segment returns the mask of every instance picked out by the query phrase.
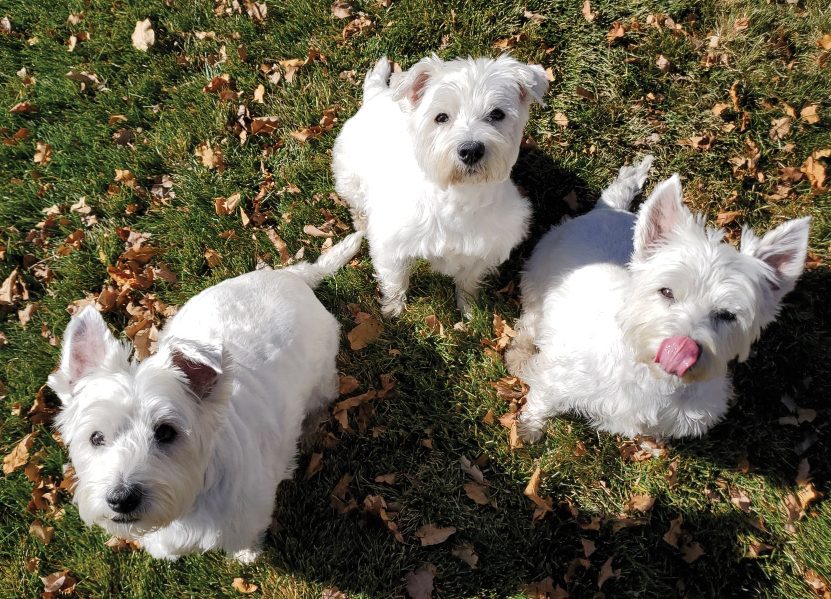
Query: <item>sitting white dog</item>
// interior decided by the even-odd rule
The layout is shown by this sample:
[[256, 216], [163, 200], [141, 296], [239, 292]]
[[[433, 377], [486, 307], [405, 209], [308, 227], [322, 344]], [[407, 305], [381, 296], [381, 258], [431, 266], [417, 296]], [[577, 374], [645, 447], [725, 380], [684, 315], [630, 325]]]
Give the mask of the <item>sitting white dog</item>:
[[776, 318], [781, 301], [802, 273], [806, 254], [810, 217], [786, 222], [759, 238], [749, 229], [743, 230], [740, 251], [723, 242], [723, 231], [706, 228], [702, 218], [693, 216], [682, 202], [682, 189], [677, 175], [659, 184], [635, 216], [627, 210], [645, 180], [652, 158], [648, 157], [636, 167], [624, 167], [592, 211], [553, 229], [541, 239], [528, 263], [522, 281], [523, 312], [518, 324], [518, 335], [505, 359], [511, 372], [525, 379], [530, 389], [518, 423], [521, 437], [533, 443], [542, 435], [546, 419], [569, 410], [581, 414], [602, 430], [629, 436], [641, 434], [671, 437], [701, 436], [725, 415], [732, 390], [727, 364], [735, 358], [744, 361], [762, 329]]
[[412, 262], [419, 257], [429, 261], [433, 269], [455, 279], [457, 304], [465, 315], [484, 275], [506, 260], [511, 250], [526, 237], [531, 209], [509, 177], [516, 160], [532, 100], [541, 102], [549, 83], [541, 66], [523, 64], [510, 57], [457, 59], [445, 63], [434, 55], [418, 62], [408, 71], [392, 75], [389, 61], [383, 57], [366, 76], [362, 109], [345, 123], [333, 149], [333, 169], [337, 191], [350, 205], [356, 230], [367, 230], [370, 252], [381, 290], [382, 313], [391, 316], [399, 315], [404, 307]]
[[255, 560], [270, 522], [278, 483], [292, 475], [303, 418], [338, 397], [338, 380], [335, 362], [340, 336], [338, 323], [316, 298], [311, 287], [346, 263], [359, 249], [363, 234], [358, 232], [340, 242], [314, 264], [303, 263], [279, 270], [263, 269], [211, 286], [187, 302], [163, 329], [157, 353], [139, 363], [129, 361], [130, 347], [116, 340], [97, 311], [89, 306], [72, 319], [65, 332], [60, 367], [47, 381], [63, 403], [55, 423], [67, 446], [78, 479], [74, 499], [82, 519], [122, 538], [137, 540], [154, 558], [175, 559], [184, 554], [220, 548], [243, 563]]

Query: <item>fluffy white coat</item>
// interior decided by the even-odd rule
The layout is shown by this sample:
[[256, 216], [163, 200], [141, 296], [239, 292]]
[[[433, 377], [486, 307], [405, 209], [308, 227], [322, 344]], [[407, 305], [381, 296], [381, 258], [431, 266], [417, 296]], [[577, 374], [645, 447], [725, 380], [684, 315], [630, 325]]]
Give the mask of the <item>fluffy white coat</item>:
[[[428, 260], [434, 270], [455, 278], [457, 305], [466, 314], [484, 276], [508, 258], [510, 251], [526, 237], [531, 210], [528, 201], [521, 196], [509, 177], [518, 152], [531, 101], [541, 101], [548, 84], [543, 68], [525, 64], [503, 55], [497, 59], [461, 59], [445, 62], [434, 56], [423, 59], [406, 72], [392, 75], [388, 59], [382, 58], [365, 77], [363, 106], [344, 126], [334, 145], [333, 168], [337, 192], [350, 204], [356, 229], [366, 229], [372, 260], [381, 291], [382, 312], [396, 316], [403, 310], [413, 260], [420, 258]], [[476, 147], [482, 156], [465, 162], [466, 148]]]
[[363, 233], [354, 233], [313, 264], [303, 263], [280, 270], [266, 269], [248, 273], [206, 289], [187, 302], [162, 330], [157, 353], [141, 362], [129, 361], [130, 348], [113, 337], [99, 313], [90, 306], [72, 319], [65, 333], [60, 367], [47, 381], [64, 403], [55, 423], [67, 445], [77, 476], [75, 499], [82, 519], [120, 537], [136, 540], [155, 558], [175, 559], [187, 553], [221, 549], [243, 562], [254, 560], [271, 519], [277, 485], [292, 474], [303, 417], [337, 397], [338, 389], [335, 360], [339, 344], [339, 324], [317, 299], [312, 290], [322, 277], [335, 271], [358, 251]]
[[506, 357], [509, 369], [528, 383], [530, 390], [519, 420], [519, 432], [526, 441], [538, 441], [547, 419], [569, 410], [584, 416], [600, 429], [628, 436], [643, 434], [670, 437], [700, 436], [725, 415], [732, 390], [727, 364], [735, 358], [744, 361], [763, 327], [775, 319], [782, 298], [791, 290], [804, 268], [810, 218], [786, 222], [759, 239], [750, 229], [743, 230], [741, 252], [723, 242], [723, 231], [708, 228], [684, 206], [678, 175], [659, 184], [636, 216], [626, 210], [644, 183], [652, 158], [648, 157], [636, 167], [624, 167], [592, 211], [551, 230], [540, 240], [527, 264], [521, 283], [523, 312], [517, 326], [519, 333]]

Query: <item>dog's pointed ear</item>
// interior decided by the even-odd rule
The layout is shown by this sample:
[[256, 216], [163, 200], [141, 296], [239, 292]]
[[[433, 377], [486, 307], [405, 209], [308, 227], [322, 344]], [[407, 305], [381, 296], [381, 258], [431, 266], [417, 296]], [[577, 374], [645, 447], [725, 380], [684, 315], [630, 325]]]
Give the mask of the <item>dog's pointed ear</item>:
[[63, 337], [60, 367], [48, 377], [47, 383], [64, 403], [71, 399], [75, 385], [84, 376], [97, 367], [118, 366], [109, 363], [113, 360], [122, 360], [126, 363], [127, 356], [123, 347], [112, 334], [98, 311], [92, 306], [87, 306], [83, 311], [72, 317]]
[[748, 228], [743, 229], [741, 241], [741, 251], [762, 261], [770, 267], [772, 276], [768, 278], [777, 302], [793, 289], [797, 280], [803, 271], [806, 258], [811, 217], [806, 217], [784, 222], [760, 238]]
[[549, 87], [549, 81], [545, 70], [539, 65], [531, 65], [522, 63], [518, 63], [516, 69], [517, 77], [520, 88], [520, 99], [524, 101], [528, 98], [529, 94], [531, 99], [537, 102], [542, 106], [546, 106], [543, 98]]
[[223, 351], [221, 346], [176, 339], [170, 339], [170, 364], [176, 369], [181, 372], [195, 396], [200, 400], [204, 399], [209, 396], [215, 387], [218, 379], [222, 372], [222, 361]]
[[392, 95], [393, 100], [398, 101], [406, 98], [411, 106], [417, 106], [422, 98], [431, 79], [441, 67], [443, 62], [435, 53], [430, 56], [422, 59], [408, 70], [391, 79]]
[[687, 223], [692, 219], [692, 215], [683, 203], [683, 194], [679, 175], [675, 173], [672, 177], [658, 184], [639, 210], [634, 235], [634, 260], [644, 260], [649, 256], [654, 248], [662, 242], [674, 229]]

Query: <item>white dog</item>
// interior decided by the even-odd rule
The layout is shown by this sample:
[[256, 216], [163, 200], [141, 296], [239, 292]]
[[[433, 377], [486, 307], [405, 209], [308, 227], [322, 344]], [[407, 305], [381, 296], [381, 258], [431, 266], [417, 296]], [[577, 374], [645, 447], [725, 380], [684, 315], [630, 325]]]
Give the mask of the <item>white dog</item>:
[[324, 276], [333, 273], [359, 250], [362, 232], [348, 237], [313, 264], [303, 263], [280, 270], [265, 269], [245, 274], [208, 288], [187, 302], [162, 331], [158, 352], [140, 363], [129, 360], [130, 348], [114, 338], [96, 309], [89, 307], [72, 319], [65, 333], [60, 367], [47, 381], [63, 403], [55, 423], [67, 445], [77, 476], [75, 499], [81, 518], [89, 525], [97, 524], [118, 537], [137, 540], [155, 558], [175, 559], [184, 554], [220, 548], [243, 563], [255, 560], [271, 518], [278, 483], [292, 474], [303, 417], [334, 399], [339, 392], [335, 361], [339, 344], [339, 324], [315, 297], [312, 289]]
[[371, 255], [382, 294], [382, 312], [393, 317], [404, 309], [410, 269], [415, 258], [425, 258], [436, 271], [455, 278], [457, 304], [465, 315], [484, 275], [506, 260], [511, 250], [526, 237], [531, 208], [508, 177], [515, 162], [532, 100], [541, 102], [549, 83], [541, 66], [523, 64], [510, 57], [444, 60], [434, 56], [423, 59], [406, 72], [392, 75], [389, 61], [383, 57], [365, 77], [363, 106], [344, 126], [333, 149], [333, 169], [338, 193], [350, 204], [356, 229], [367, 231]]
[[700, 436], [725, 415], [732, 390], [727, 364], [735, 358], [744, 361], [762, 329], [776, 318], [782, 298], [792, 289], [803, 270], [807, 247], [810, 217], [786, 222], [759, 238], [750, 229], [743, 229], [740, 252], [723, 242], [723, 231], [708, 228], [683, 205], [681, 184], [677, 175], [659, 184], [635, 216], [626, 210], [645, 180], [652, 158], [648, 157], [636, 167], [623, 167], [614, 183], [605, 190], [595, 209], [548, 232], [536, 247], [522, 278], [523, 311], [514, 345], [505, 359], [511, 372], [526, 379], [530, 390], [518, 424], [521, 437], [532, 442], [540, 439], [546, 419], [569, 410], [580, 413], [602, 430], [629, 436], [642, 434], [671, 437]]

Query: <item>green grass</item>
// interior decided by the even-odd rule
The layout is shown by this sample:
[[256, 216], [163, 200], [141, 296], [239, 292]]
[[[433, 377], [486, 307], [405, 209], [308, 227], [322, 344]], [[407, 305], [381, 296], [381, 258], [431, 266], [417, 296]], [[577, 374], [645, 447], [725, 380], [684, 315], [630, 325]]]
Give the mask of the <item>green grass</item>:
[[[348, 224], [348, 212], [331, 199], [330, 151], [339, 127], [358, 107], [362, 74], [384, 52], [406, 68], [432, 50], [444, 57], [497, 53], [493, 42], [522, 33], [513, 55], [551, 67], [555, 77], [544, 108], [535, 108], [527, 129], [538, 148], [523, 152], [513, 174], [535, 205], [533, 236], [488, 283], [466, 332], [451, 330], [457, 319], [450, 282], [421, 268], [414, 277], [408, 312], [365, 350], [350, 351], [345, 337], [338, 367], [369, 389], [387, 372], [397, 380], [396, 396], [374, 402], [367, 433], [343, 433], [329, 423], [339, 443], [324, 450], [323, 471], [306, 481], [303, 476], [310, 452], [300, 455], [298, 474], [278, 491], [275, 516], [279, 524], [259, 562], [245, 567], [214, 554], [156, 563], [140, 552], [111, 552], [104, 533], [84, 528], [67, 494], [61, 492], [62, 519], [26, 512], [32, 486], [20, 470], [0, 480], [0, 597], [39, 597], [42, 576], [66, 568], [78, 579], [77, 593], [84, 597], [237, 596], [231, 581], [241, 575], [272, 597], [316, 597], [332, 585], [355, 597], [403, 596], [405, 574], [428, 562], [435, 565], [437, 597], [519, 597], [524, 584], [550, 577], [574, 597], [595, 597], [600, 566], [610, 557], [621, 575], [601, 588], [605, 596], [812, 597], [804, 579], [806, 568], [831, 579], [831, 507], [821, 500], [788, 532], [782, 501], [795, 487], [798, 443], [813, 439], [806, 452], [817, 487], [826, 492], [831, 471], [828, 267], [809, 270], [747, 362], [735, 368], [736, 403], [726, 420], [702, 440], [673, 443], [665, 457], [641, 463], [621, 460], [618, 440], [574, 419], [557, 419], [540, 445], [511, 452], [504, 427], [481, 423], [489, 408], [498, 417], [509, 409], [490, 384], [506, 374], [502, 362], [485, 353], [479, 340], [492, 336], [493, 311], [512, 322], [519, 310], [515, 295], [496, 292], [513, 281], [538, 236], [570, 211], [563, 198], [574, 190], [582, 210], [590, 206], [619, 166], [649, 151], [658, 157], [650, 184], [676, 170], [684, 176], [687, 202], [714, 222], [718, 212], [734, 210], [760, 232], [794, 216], [812, 214], [811, 252], [827, 263], [831, 231], [830, 194], [799, 181], [784, 200], [768, 198], [780, 181], [779, 167], [800, 166], [813, 151], [831, 147], [831, 61], [816, 44], [831, 28], [831, 9], [826, 1], [802, 0], [796, 4], [747, 0], [591, 2], [597, 17], [591, 24], [580, 15], [580, 2], [528, 1], [527, 9], [546, 18], [540, 24], [522, 17], [526, 2], [395, 0], [389, 9], [371, 1], [355, 2], [375, 23], [374, 29], [345, 41], [326, 1], [271, 2], [264, 24], [243, 15], [215, 15], [210, 2], [2, 1], [0, 12], [11, 20], [12, 34], [0, 36], [0, 125], [4, 139], [25, 126], [28, 138], [0, 145], [0, 278], [18, 268], [39, 308], [26, 328], [6, 306], [0, 327], [9, 341], [0, 350], [0, 378], [7, 390], [0, 404], [0, 450], [5, 456], [31, 428], [39, 431], [32, 452], [42, 450], [43, 472], [59, 480], [65, 452], [43, 427], [24, 418], [59, 353], [41, 334], [42, 325], [59, 334], [68, 322], [67, 304], [100, 290], [123, 247], [115, 232], [120, 226], [151, 234], [163, 262], [179, 277], [176, 284], [159, 282], [146, 292], [177, 306], [205, 287], [254, 268], [258, 257], [277, 265], [279, 257], [265, 234], [214, 212], [213, 198], [240, 192], [247, 213], [267, 172], [274, 182], [260, 205], [293, 254], [303, 246], [313, 258], [321, 241], [303, 234], [303, 225], [324, 223], [326, 210]], [[379, 317], [371, 265], [366, 256], [321, 286], [318, 296], [349, 330], [351, 302]], [[381, 495], [395, 507], [404, 545], [360, 510], [341, 516], [330, 507], [330, 492], [344, 473], [355, 475], [350, 492], [360, 505], [367, 495]], [[479, 507], [465, 496], [459, 458], [481, 459], [496, 507]], [[170, 175], [176, 197], [161, 206], [113, 181], [116, 169], [129, 169], [147, 190], [156, 176]], [[281, 124], [271, 137], [253, 136], [243, 146], [229, 129], [241, 103], [255, 116], [276, 116]], [[614, 531], [613, 523], [632, 493], [648, 493], [657, 499], [645, 525]], [[293, 82], [268, 83], [259, 65], [305, 56], [314, 47], [327, 58], [300, 68]], [[785, 140], [770, 140], [771, 120], [785, 115], [783, 101], [796, 108], [819, 103], [821, 122], [808, 125], [797, 118]], [[661, 538], [679, 513], [685, 530], [706, 552], [690, 565]], [[543, 469], [542, 493], [552, 497], [556, 510], [537, 523], [522, 491], [537, 465]], [[338, 106], [339, 124], [319, 139], [300, 144], [289, 132], [317, 123], [327, 107]], [[760, 176], [734, 177], [729, 160], [744, 151], [746, 139], [758, 144]], [[458, 530], [445, 544], [421, 548], [413, 532], [428, 521]], [[146, 55], [131, 48], [134, 23], [148, 16], [155, 26], [157, 43]], [[201, 90], [211, 77], [227, 72], [242, 97], [227, 103]], [[784, 427], [784, 395], [818, 412], [813, 422]], [[193, 153], [205, 141], [223, 149], [224, 172], [207, 171]], [[41, 244], [26, 238], [53, 203], [64, 212]], [[65, 75], [71, 68], [95, 73], [108, 89], [83, 91]], [[650, 14], [665, 11], [683, 27], [683, 35], [645, 24]], [[99, 221], [89, 229], [68, 207], [83, 195]], [[55, 528], [55, 538], [46, 546], [27, 532], [36, 517]], [[450, 554], [461, 543], [472, 543], [480, 559], [477, 571]], [[716, 117], [710, 110], [716, 102], [730, 102], [729, 88], [738, 81], [740, 108]], [[702, 153], [677, 142], [703, 133], [715, 134], [714, 147]], [[78, 227], [87, 230], [79, 249], [61, 257], [56, 250]], [[571, 560], [583, 556], [582, 538], [597, 544], [587, 566], [567, 575]], [[54, 271], [55, 281], [43, 285], [25, 265], [42, 260]], [[751, 500], [749, 515], [730, 503], [728, 488], [743, 490]], [[36, 140], [52, 146], [52, 160], [43, 166], [32, 162]], [[603, 517], [601, 530], [583, 530], [570, 514], [568, 503], [585, 519]], [[615, 20], [626, 26], [626, 38], [610, 46], [605, 35]], [[758, 560], [744, 556], [752, 539], [774, 547]], [[111, 135], [126, 126], [135, 132], [133, 146], [116, 145]], [[715, 65], [705, 65], [709, 35], [721, 35]], [[431, 333], [423, 318], [435, 313], [447, 329], [444, 337]], [[118, 331], [129, 321], [123, 309], [104, 315]], [[69, 53], [65, 40], [83, 30], [92, 35]], [[670, 487], [665, 475], [673, 459], [678, 459], [678, 484]], [[211, 270], [202, 255], [209, 248], [221, 253], [221, 262]], [[747, 112], [747, 130], [723, 131], [725, 122], [737, 122]], [[38, 111], [14, 115], [7, 109], [26, 100]], [[388, 471], [399, 475], [392, 487], [373, 480]], [[37, 81], [28, 87], [15, 73], [23, 66]], [[266, 86], [264, 105], [251, 100], [258, 84]], [[667, 74], [655, 67], [660, 54], [673, 65]], [[565, 130], [553, 120], [559, 111], [570, 120]], [[587, 88], [597, 100], [580, 99], [576, 87]], [[70, 12], [85, 16], [76, 26], [66, 23]], [[34, 573], [24, 567], [30, 557], [41, 559]], [[301, 188], [299, 195], [280, 191], [289, 183]], [[744, 16], [749, 27], [736, 32], [734, 22]], [[215, 31], [215, 38], [197, 39], [198, 31]], [[228, 60], [212, 64], [223, 45]], [[356, 70], [355, 83], [338, 74]], [[574, 457], [579, 440], [588, 452]], [[118, 113], [127, 121], [107, 124]]]

